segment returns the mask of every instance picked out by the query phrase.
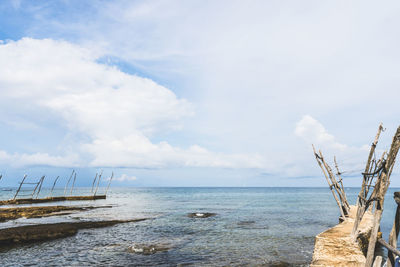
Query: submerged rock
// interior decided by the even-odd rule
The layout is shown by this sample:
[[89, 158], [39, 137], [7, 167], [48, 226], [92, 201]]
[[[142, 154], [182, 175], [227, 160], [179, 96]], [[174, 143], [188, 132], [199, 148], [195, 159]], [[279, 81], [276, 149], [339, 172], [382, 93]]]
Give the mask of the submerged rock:
[[0, 247], [12, 245], [22, 244], [34, 242], [43, 241], [64, 237], [75, 235], [80, 229], [85, 229], [107, 227], [122, 223], [138, 222], [146, 220], [147, 218], [142, 219], [124, 220], [96, 221], [78, 222], [70, 222], [50, 224], [32, 225], [8, 228], [4, 229], [0, 229]]
[[0, 208], [0, 222], [17, 219], [22, 217], [29, 218], [37, 218], [53, 216], [58, 215], [63, 215], [70, 214], [73, 212], [81, 211], [85, 211], [93, 209], [104, 208], [110, 208], [113, 206], [37, 206], [33, 207], [26, 207], [4, 208]]
[[191, 218], [206, 218], [218, 215], [215, 213], [189, 213], [187, 216]]
[[134, 244], [133, 246], [129, 247], [128, 251], [134, 253], [146, 255], [150, 255], [154, 254], [158, 252], [162, 252], [170, 250], [173, 247], [169, 244]]
[[254, 225], [255, 223], [255, 221], [251, 220], [247, 220], [249, 221], [240, 221], [236, 224], [240, 226], [245, 226]]

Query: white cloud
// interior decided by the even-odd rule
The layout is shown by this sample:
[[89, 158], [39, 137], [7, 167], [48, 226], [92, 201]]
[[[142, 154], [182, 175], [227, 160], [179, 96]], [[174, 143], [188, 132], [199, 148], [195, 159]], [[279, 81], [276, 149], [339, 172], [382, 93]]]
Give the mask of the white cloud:
[[[48, 39], [41, 40], [25, 38], [19, 41], [3, 43], [0, 48], [0, 110], [17, 113], [24, 117], [32, 117], [30, 124], [39, 123], [46, 128], [58, 126], [45, 124], [47, 119], [61, 127], [66, 127], [68, 132], [80, 134], [86, 137], [70, 145], [69, 150], [79, 154], [81, 166], [142, 167], [191, 166], [214, 167], [262, 167], [262, 157], [242, 154], [227, 154], [211, 152], [197, 145], [192, 146], [187, 149], [173, 146], [164, 141], [157, 143], [151, 141], [151, 136], [182, 128], [182, 120], [194, 114], [192, 104], [185, 100], [177, 98], [173, 92], [151, 80], [124, 73], [116, 68], [95, 62], [102, 55], [68, 42]], [[56, 166], [77, 164], [76, 156], [58, 156], [52, 157], [45, 153], [29, 155], [25, 154], [10, 154], [4, 153], [4, 162], [11, 158], [16, 159], [21, 164], [44, 164]], [[7, 116], [0, 116], [0, 121], [7, 123]]]
[[[133, 176], [129, 176], [126, 174], [122, 174], [121, 176], [113, 178], [114, 181], [122, 182], [133, 181], [137, 180], [137, 177]], [[108, 180], [110, 179], [109, 177]]]
[[63, 156], [53, 156], [46, 153], [33, 153], [35, 154], [18, 153], [9, 154], [6, 151], [0, 150], [0, 164], [8, 165], [14, 167], [20, 167], [28, 165], [40, 165], [60, 167], [72, 167], [79, 166], [79, 156], [76, 154], [70, 154]]
[[305, 115], [301, 120], [297, 122], [295, 130], [295, 135], [301, 137], [309, 143], [312, 143], [316, 145], [322, 145], [331, 148], [335, 149], [344, 150], [349, 147], [336, 141], [334, 136], [328, 133], [322, 124], [315, 119], [309, 115]]
[[[325, 158], [330, 165], [334, 168], [334, 163], [333, 159], [336, 155], [341, 171], [347, 172], [357, 170], [356, 173], [360, 173], [362, 171], [370, 149], [370, 146], [365, 144], [358, 147], [356, 146], [351, 146], [338, 142], [334, 136], [328, 132], [322, 124], [311, 116], [306, 114], [302, 119], [297, 122], [294, 132], [295, 135], [303, 139], [309, 148], [307, 152], [308, 158], [311, 158], [312, 153], [311, 144], [314, 144], [317, 151], [321, 150]], [[383, 151], [380, 147], [375, 151], [378, 157]], [[301, 173], [300, 163], [296, 168], [300, 167], [297, 171]], [[308, 164], [316, 164], [315, 162], [311, 162]], [[372, 141], [373, 136], [370, 137]]]

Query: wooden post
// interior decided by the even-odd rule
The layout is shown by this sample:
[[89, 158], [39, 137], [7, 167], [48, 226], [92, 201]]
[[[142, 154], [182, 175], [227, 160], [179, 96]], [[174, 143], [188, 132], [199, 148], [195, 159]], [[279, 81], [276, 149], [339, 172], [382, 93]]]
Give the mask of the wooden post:
[[41, 190], [44, 180], [45, 176], [42, 176], [40, 182], [39, 181], [40, 184], [39, 189], [37, 193], [36, 198], [37, 199]]
[[345, 216], [348, 214], [348, 210], [346, 206], [346, 202], [347, 202], [344, 191], [342, 192], [338, 185], [338, 183], [336, 180], [331, 168], [330, 167], [325, 161], [322, 155], [321, 151], [319, 151], [319, 152], [321, 159], [322, 162], [329, 175], [330, 181], [331, 179], [331, 184], [333, 188], [336, 192], [338, 194], [343, 212]]
[[396, 157], [400, 147], [400, 127], [398, 127], [396, 133], [393, 138], [392, 144], [385, 162], [383, 171], [378, 179], [380, 184], [379, 191], [376, 196], [378, 199], [376, 203], [376, 207], [374, 215], [374, 223], [369, 242], [368, 250], [366, 260], [366, 267], [371, 267], [373, 263], [376, 241], [377, 243], [377, 236], [380, 225], [380, 221], [382, 216], [384, 201], [385, 194], [387, 190], [390, 183], [390, 176], [388, 175], [393, 167]]
[[70, 195], [72, 195], [72, 193], [76, 179], [76, 172], [75, 172], [73, 181], [72, 186], [70, 191]]
[[[357, 209], [356, 218], [355, 218], [353, 227], [351, 235], [355, 238], [356, 238], [356, 232], [358, 228], [359, 223], [361, 220], [364, 213], [363, 211], [365, 207], [365, 191], [368, 177], [364, 174], [361, 189], [358, 196], [357, 203]], [[364, 173], [368, 173], [370, 169], [371, 161], [375, 151], [380, 135], [383, 129], [383, 127], [382, 123], [378, 126], [378, 130], [373, 143], [372, 143], [364, 172]]]
[[111, 183], [112, 178], [113, 179], [114, 174], [113, 171], [109, 181], [107, 188], [106, 189], [105, 194], [106, 196]]
[[320, 151], [320, 155], [317, 154], [314, 146], [312, 146], [313, 148], [314, 154], [318, 163], [318, 164], [323, 172], [328, 184], [331, 191], [336, 202], [339, 207], [341, 215], [341, 216], [345, 221], [345, 216], [342, 205], [341, 206], [340, 202], [337, 197], [334, 191], [333, 192], [333, 188], [329, 178], [328, 179], [328, 175], [325, 170], [321, 162], [322, 160], [322, 155]]
[[97, 172], [96, 174], [92, 184], [91, 193], [93, 193], [94, 185], [96, 181], [98, 174]]
[[52, 197], [52, 193], [57, 181], [59, 178], [59, 176], [57, 176], [54, 182], [50, 193], [50, 197]]
[[27, 175], [25, 174], [21, 183], [20, 184], [20, 185], [17, 191], [16, 192], [15, 196], [14, 196], [13, 200], [15, 200], [22, 186], [22, 183], [23, 185], [25, 178], [26, 180]]
[[64, 196], [66, 196], [66, 192], [70, 181], [75, 171], [73, 170], [69, 179], [68, 180], [64, 190]]
[[95, 192], [94, 191], [94, 195], [95, 197], [99, 186], [100, 181], [103, 171], [102, 169], [101, 172], [98, 178], [98, 180]]
[[42, 178], [40, 178], [38, 182], [37, 182], [35, 187], [32, 193], [31, 197], [32, 199], [40, 183]]
[[374, 261], [373, 266], [374, 267], [381, 267], [382, 265], [382, 256], [377, 256]]
[[[393, 248], [397, 248], [397, 242], [399, 233], [400, 225], [400, 192], [395, 192], [394, 194], [394, 198], [396, 202], [397, 206], [394, 223], [389, 236], [389, 243]], [[388, 251], [388, 256], [387, 267], [394, 267], [395, 265], [395, 258], [392, 251]]]
[[337, 171], [337, 173], [339, 180], [341, 188], [342, 191], [345, 197], [345, 202], [344, 204], [346, 204], [347, 208], [348, 211], [350, 208], [350, 206], [347, 200], [347, 197], [346, 197], [344, 188], [341, 175], [340, 174], [342, 173], [340, 173], [336, 159], [336, 156], [334, 156], [334, 159], [335, 167]]

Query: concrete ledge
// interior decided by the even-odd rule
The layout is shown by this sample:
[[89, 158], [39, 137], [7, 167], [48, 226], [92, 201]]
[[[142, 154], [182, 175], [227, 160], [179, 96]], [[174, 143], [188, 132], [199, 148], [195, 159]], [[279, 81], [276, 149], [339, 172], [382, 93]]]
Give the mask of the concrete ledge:
[[312, 261], [310, 267], [331, 266], [365, 266], [366, 259], [364, 254], [368, 245], [368, 241], [373, 225], [373, 216], [370, 211], [366, 212], [360, 224], [356, 242], [352, 240], [351, 234], [357, 209], [356, 205], [350, 207], [349, 217], [343, 222], [323, 232], [316, 236]]

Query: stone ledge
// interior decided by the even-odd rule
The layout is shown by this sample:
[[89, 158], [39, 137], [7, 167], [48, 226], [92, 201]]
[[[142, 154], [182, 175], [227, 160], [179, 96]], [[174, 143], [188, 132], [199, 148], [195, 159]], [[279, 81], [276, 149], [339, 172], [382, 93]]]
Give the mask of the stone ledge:
[[310, 267], [333, 266], [365, 266], [365, 249], [368, 245], [368, 240], [373, 224], [373, 215], [368, 210], [365, 214], [360, 224], [357, 239], [357, 241], [353, 241], [351, 234], [357, 209], [356, 205], [350, 207], [349, 217], [343, 222], [317, 235], [315, 240], [315, 244], [312, 261]]

